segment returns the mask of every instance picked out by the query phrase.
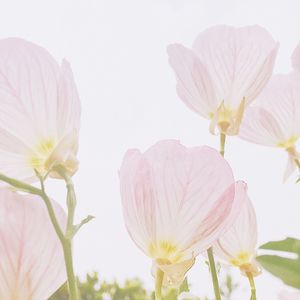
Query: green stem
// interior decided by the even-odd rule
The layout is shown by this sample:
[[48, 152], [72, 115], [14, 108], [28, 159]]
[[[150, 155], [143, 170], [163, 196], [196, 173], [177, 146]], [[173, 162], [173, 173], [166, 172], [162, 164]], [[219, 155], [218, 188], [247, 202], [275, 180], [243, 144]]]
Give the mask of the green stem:
[[210, 270], [213, 283], [215, 298], [215, 300], [221, 300], [221, 296], [220, 291], [217, 274], [214, 258], [213, 253], [213, 249], [211, 246], [207, 251], [209, 262]]
[[225, 152], [225, 148], [226, 136], [224, 133], [220, 133], [220, 154], [224, 157]]
[[155, 282], [155, 300], [161, 300], [162, 298], [161, 294], [163, 280], [164, 274], [162, 270], [158, 268], [157, 267]]
[[66, 269], [67, 273], [68, 283], [68, 287], [70, 296], [70, 300], [78, 300], [78, 291], [76, 277], [74, 271], [73, 264], [72, 245], [72, 241], [69, 239], [65, 239], [65, 242], [63, 243], [63, 247], [65, 262]]
[[64, 180], [66, 184], [67, 192], [67, 198], [68, 216], [66, 234], [69, 237], [73, 236], [74, 230], [74, 219], [76, 204], [77, 204], [75, 191], [74, 186], [72, 179], [65, 170], [63, 166], [58, 165], [54, 167], [55, 172], [57, 172]]
[[250, 300], [256, 300], [256, 289], [254, 280], [253, 276], [251, 272], [247, 272], [246, 274], [248, 278], [250, 284], [251, 290], [251, 296]]
[[72, 239], [76, 231], [74, 224], [74, 219], [76, 204], [76, 196], [72, 179], [65, 170], [64, 166], [57, 165], [52, 169], [56, 172], [63, 178], [66, 184], [67, 192], [67, 203], [68, 211], [67, 224], [65, 238], [63, 245], [67, 273], [68, 279], [68, 284], [70, 295], [70, 300], [78, 300], [78, 290], [77, 286], [76, 277], [74, 273], [73, 263], [72, 246]]
[[[215, 264], [213, 252], [213, 248], [211, 246], [207, 251], [212, 280], [214, 289], [215, 299], [217, 300], [221, 300], [221, 297], [219, 285], [217, 273]], [[220, 133], [220, 153], [224, 158], [225, 148], [226, 136], [224, 133]]]

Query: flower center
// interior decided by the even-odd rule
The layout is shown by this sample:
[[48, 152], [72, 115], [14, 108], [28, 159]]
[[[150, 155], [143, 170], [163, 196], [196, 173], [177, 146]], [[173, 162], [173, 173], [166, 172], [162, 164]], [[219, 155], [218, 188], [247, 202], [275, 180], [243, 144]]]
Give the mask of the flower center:
[[211, 119], [210, 130], [211, 133], [215, 134], [215, 128], [218, 127], [219, 131], [224, 134], [229, 135], [234, 135], [238, 134], [239, 129], [242, 118], [244, 113], [245, 103], [245, 99], [243, 99], [237, 108], [238, 109], [233, 109], [225, 105], [224, 101], [222, 101], [216, 111], [209, 114], [209, 118]]
[[34, 150], [29, 156], [29, 164], [32, 168], [37, 170], [39, 173], [44, 174], [47, 172], [45, 165], [46, 162], [49, 157], [55, 148], [56, 144], [56, 143], [55, 139], [51, 138], [47, 138], [49, 139], [45, 139], [38, 143], [34, 149]]
[[235, 266], [238, 267], [242, 266], [243, 265], [249, 264], [250, 260], [250, 256], [251, 256], [248, 252], [244, 251], [241, 251], [241, 252], [237, 254], [237, 256], [233, 259], [230, 260], [230, 263]]
[[183, 253], [180, 251], [178, 249], [174, 243], [167, 241], [161, 241], [158, 243], [152, 243], [150, 244], [148, 249], [150, 257], [164, 264], [171, 264], [179, 262], [182, 257], [183, 257]]

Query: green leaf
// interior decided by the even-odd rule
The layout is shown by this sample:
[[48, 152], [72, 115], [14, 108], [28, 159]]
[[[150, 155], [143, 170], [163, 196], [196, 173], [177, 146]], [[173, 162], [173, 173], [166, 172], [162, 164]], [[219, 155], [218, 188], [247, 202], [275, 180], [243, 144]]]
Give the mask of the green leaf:
[[299, 240], [292, 238], [289, 237], [284, 240], [278, 241], [272, 241], [265, 244], [260, 247], [260, 249], [272, 250], [276, 251], [283, 251], [291, 253], [295, 253], [299, 255], [300, 255], [300, 240]]
[[286, 284], [293, 287], [300, 289], [300, 259], [292, 259], [278, 256], [274, 255], [261, 255], [256, 258], [259, 263], [268, 271], [275, 276], [279, 278]]

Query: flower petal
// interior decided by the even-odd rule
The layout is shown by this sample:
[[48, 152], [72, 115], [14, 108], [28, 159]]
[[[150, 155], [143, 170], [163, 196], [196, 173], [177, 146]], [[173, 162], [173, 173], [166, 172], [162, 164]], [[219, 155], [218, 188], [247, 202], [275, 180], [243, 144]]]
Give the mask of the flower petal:
[[[35, 300], [48, 299], [66, 280], [62, 247], [51, 223], [45, 205], [38, 196], [24, 196], [6, 189], [0, 189], [0, 254], [1, 258], [0, 263], [0, 299]], [[66, 215], [58, 204], [53, 201], [52, 203], [61, 226], [65, 227], [66, 221]]]
[[[0, 172], [9, 171], [6, 175], [28, 181], [34, 177], [34, 168], [39, 168], [34, 165], [42, 164], [53, 149], [44, 150], [50, 143], [52, 148], [71, 132], [79, 129], [80, 104], [70, 68], [67, 62], [63, 61], [61, 69], [47, 51], [40, 47], [24, 40], [15, 38], [0, 40], [0, 95], [1, 99], [0, 116], [0, 150], [2, 154], [0, 160]], [[12, 161], [11, 168], [7, 165], [9, 161]], [[14, 163], [11, 159], [15, 156], [17, 159]]]
[[248, 141], [254, 143], [267, 146], [277, 146], [279, 142], [284, 140], [285, 137], [277, 121], [273, 116], [273, 115], [263, 108], [257, 107], [249, 107], [244, 115], [244, 116], [239, 132], [239, 137]]
[[292, 61], [292, 65], [295, 70], [300, 71], [300, 43], [299, 43], [293, 52], [291, 59]]
[[281, 291], [278, 296], [278, 300], [300, 300], [300, 292], [296, 291], [293, 292], [289, 291]]
[[[256, 103], [261, 108], [250, 108], [245, 114], [242, 124], [239, 136], [247, 140], [257, 143], [269, 146], [280, 146], [287, 149], [289, 147], [288, 143], [292, 140], [296, 140], [300, 135], [300, 74], [297, 72], [290, 72], [292, 73], [282, 75], [280, 74], [273, 76], [269, 83], [261, 94]], [[283, 145], [287, 142], [287, 146]]]
[[81, 106], [78, 93], [77, 88], [75, 84], [72, 71], [69, 63], [65, 60], [63, 60], [61, 66], [59, 77], [58, 93], [57, 106], [58, 104], [57, 113], [57, 127], [59, 130], [60, 138], [64, 138], [64, 135], [69, 134], [74, 131], [78, 131], [80, 126], [79, 121], [80, 123]]
[[263, 88], [271, 76], [277, 52], [278, 45], [266, 30], [258, 26], [251, 26], [236, 28], [229, 26], [219, 25], [208, 29], [200, 34], [197, 38], [194, 44], [194, 49], [200, 60], [205, 66], [214, 85], [216, 98], [219, 102], [224, 101], [226, 106], [236, 109], [245, 97], [246, 105], [253, 101]]
[[159, 268], [164, 273], [163, 284], [165, 286], [174, 287], [178, 288], [182, 283], [184, 279], [187, 272], [191, 269], [195, 262], [195, 258], [191, 258], [178, 263], [172, 264], [159, 264], [155, 262], [153, 263], [152, 270], [152, 274], [155, 278], [157, 268]]
[[[178, 141], [160, 141], [143, 154], [135, 150], [129, 151], [125, 156], [120, 172], [120, 185], [125, 222], [130, 235], [137, 245], [148, 255], [153, 258], [166, 258], [164, 257], [153, 257], [149, 247], [159, 248], [162, 242], [169, 252], [171, 259], [183, 255], [180, 260], [188, 259], [207, 249], [233, 222], [233, 217], [239, 209], [238, 194], [244, 192], [245, 184], [239, 183], [235, 189], [232, 171], [228, 164], [217, 151], [205, 146], [186, 149]], [[158, 256], [163, 252], [158, 251]]]
[[177, 91], [179, 96], [189, 108], [206, 118], [210, 118], [209, 114], [215, 111], [219, 104], [215, 95], [212, 82], [206, 68], [199, 60], [192, 50], [186, 48], [178, 44], [168, 45], [169, 63], [174, 70], [177, 78]]
[[244, 195], [244, 201], [242, 201], [242, 208], [239, 214], [234, 223], [230, 228], [213, 246], [214, 252], [216, 256], [224, 260], [228, 263], [232, 260], [236, 258], [240, 253], [248, 253], [252, 257], [256, 254], [257, 236], [257, 224], [255, 211], [253, 206], [251, 202], [246, 193]]

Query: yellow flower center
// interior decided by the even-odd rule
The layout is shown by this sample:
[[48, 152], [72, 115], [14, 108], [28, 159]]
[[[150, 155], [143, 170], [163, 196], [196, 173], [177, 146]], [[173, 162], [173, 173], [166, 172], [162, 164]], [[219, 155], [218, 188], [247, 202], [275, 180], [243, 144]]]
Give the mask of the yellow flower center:
[[249, 264], [250, 262], [251, 255], [247, 252], [245, 251], [241, 251], [241, 252], [237, 254], [237, 256], [233, 259], [230, 260], [230, 263], [234, 266], [239, 267], [243, 265]]
[[242, 119], [244, 112], [245, 104], [245, 100], [244, 98], [236, 109], [234, 109], [225, 105], [224, 101], [221, 102], [221, 103], [215, 112], [213, 112], [209, 113], [209, 117], [211, 120], [210, 129], [211, 133], [215, 134], [214, 133], [216, 125], [221, 133], [228, 135], [234, 135], [238, 134], [239, 129]]
[[179, 262], [183, 256], [183, 253], [179, 251], [175, 244], [171, 242], [167, 241], [161, 241], [158, 243], [151, 243], [148, 248], [149, 253], [150, 257], [151, 257], [159, 262], [159, 263], [164, 264], [171, 264]]
[[29, 158], [29, 164], [32, 168], [37, 170], [39, 173], [43, 174], [47, 172], [46, 167], [45, 169], [45, 164], [47, 160], [55, 148], [56, 147], [56, 143], [55, 139], [51, 138], [49, 138], [43, 140], [37, 144], [32, 153], [30, 153]]

